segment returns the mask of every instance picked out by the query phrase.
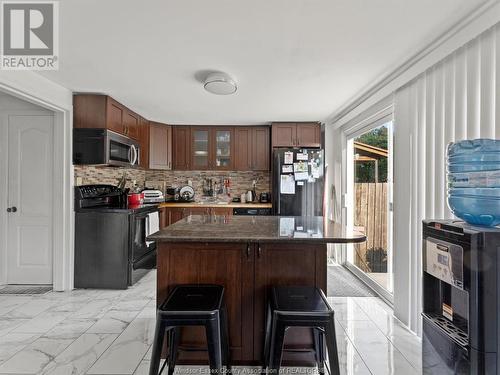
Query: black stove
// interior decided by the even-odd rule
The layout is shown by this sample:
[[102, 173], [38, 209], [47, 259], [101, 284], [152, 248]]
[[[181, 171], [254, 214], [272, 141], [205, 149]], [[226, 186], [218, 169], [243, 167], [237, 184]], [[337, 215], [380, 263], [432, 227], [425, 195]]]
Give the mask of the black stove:
[[75, 211], [79, 212], [92, 210], [93, 211], [121, 212], [130, 213], [142, 212], [149, 211], [154, 212], [157, 208], [158, 204], [146, 204], [129, 206], [127, 203], [127, 196], [122, 190], [115, 186], [111, 185], [83, 185], [75, 187]]
[[148, 204], [128, 206], [126, 194], [116, 186], [108, 185], [85, 185], [75, 187], [75, 288], [108, 288], [123, 289], [133, 284], [149, 270], [155, 266], [156, 260], [156, 242], [146, 241], [147, 236], [159, 230], [158, 206], [154, 204]]

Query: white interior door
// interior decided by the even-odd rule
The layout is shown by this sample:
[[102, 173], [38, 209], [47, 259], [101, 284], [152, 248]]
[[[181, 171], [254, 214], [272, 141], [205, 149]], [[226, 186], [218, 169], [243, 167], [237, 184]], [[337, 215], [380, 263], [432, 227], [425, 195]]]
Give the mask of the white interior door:
[[12, 284], [52, 284], [53, 264], [53, 201], [53, 147], [54, 117], [49, 115], [9, 115], [8, 120], [8, 170], [7, 259], [7, 283]]

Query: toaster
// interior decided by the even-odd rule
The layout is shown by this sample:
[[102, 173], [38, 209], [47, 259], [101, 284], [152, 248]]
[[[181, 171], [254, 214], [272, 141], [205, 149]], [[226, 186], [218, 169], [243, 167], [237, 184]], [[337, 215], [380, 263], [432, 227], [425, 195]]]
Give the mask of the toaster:
[[271, 198], [270, 197], [270, 193], [266, 192], [260, 194], [260, 200], [259, 198], [260, 203], [270, 203]]
[[146, 189], [141, 192], [145, 195], [144, 196], [143, 203], [147, 204], [148, 203], [161, 203], [165, 201], [165, 199], [162, 191], [161, 190], [151, 189]]

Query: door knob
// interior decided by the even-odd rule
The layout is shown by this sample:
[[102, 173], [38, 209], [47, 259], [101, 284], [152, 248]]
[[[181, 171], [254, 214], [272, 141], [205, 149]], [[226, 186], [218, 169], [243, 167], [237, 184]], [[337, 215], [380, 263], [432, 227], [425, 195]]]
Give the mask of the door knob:
[[7, 212], [9, 213], [13, 211], [12, 210], [9, 206], [9, 208], [7, 208]]

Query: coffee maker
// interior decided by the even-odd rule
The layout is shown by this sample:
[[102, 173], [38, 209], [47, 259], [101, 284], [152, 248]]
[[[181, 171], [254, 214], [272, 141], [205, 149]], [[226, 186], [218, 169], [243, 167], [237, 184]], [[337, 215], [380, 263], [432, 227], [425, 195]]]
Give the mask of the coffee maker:
[[477, 227], [455, 220], [423, 220], [423, 329], [422, 368], [423, 374], [443, 375], [450, 374], [485, 375], [500, 374], [500, 276], [500, 229]]

